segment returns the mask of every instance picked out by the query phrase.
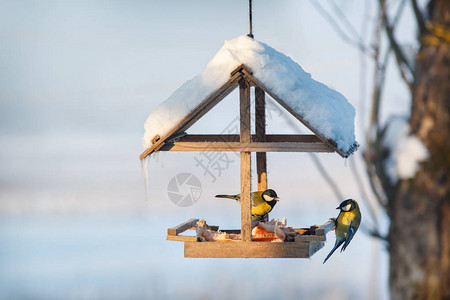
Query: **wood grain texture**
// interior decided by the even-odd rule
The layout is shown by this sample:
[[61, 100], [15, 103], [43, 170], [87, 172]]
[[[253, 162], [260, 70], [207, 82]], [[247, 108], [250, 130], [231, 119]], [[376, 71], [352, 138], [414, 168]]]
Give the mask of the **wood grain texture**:
[[251, 124], [250, 95], [250, 86], [248, 82], [243, 78], [239, 79], [240, 101], [240, 142], [249, 143], [251, 140]]
[[240, 65], [230, 73], [230, 76], [233, 76], [239, 72], [239, 73], [243, 73], [242, 72], [244, 69], [247, 73], [252, 74], [252, 73], [251, 69], [246, 66], [243, 64]]
[[177, 235], [193, 227], [195, 227], [196, 223], [200, 220], [199, 219], [193, 218], [189, 220], [178, 225], [174, 227], [170, 228], [167, 229], [167, 234], [170, 235]]
[[[266, 131], [265, 92], [260, 87], [256, 86], [255, 89], [255, 142], [266, 142]], [[258, 191], [263, 191], [267, 189], [267, 157], [266, 152], [256, 152], [257, 178]]]
[[308, 258], [310, 255], [310, 248], [309, 243], [297, 242], [185, 242], [185, 246], [184, 251], [185, 257], [225, 258]]
[[320, 227], [316, 229], [316, 235], [320, 235], [324, 236], [329, 232], [333, 230], [335, 226], [335, 222], [333, 220], [329, 220], [324, 224], [320, 226]]
[[251, 233], [252, 229], [251, 222], [251, 213], [252, 209], [251, 198], [251, 152], [241, 152], [240, 157], [240, 176], [241, 186], [240, 190], [241, 198], [240, 202], [241, 206], [241, 225], [242, 239], [244, 242], [251, 241]]
[[165, 239], [172, 241], [190, 242], [195, 242], [197, 241], [197, 237], [196, 236], [192, 236], [176, 235], [167, 235], [167, 238]]
[[241, 71], [246, 79], [250, 81], [253, 85], [258, 86], [261, 88], [275, 100], [292, 115], [298, 120], [302, 123], [325, 143], [330, 145], [329, 146], [342, 157], [346, 157], [347, 155], [338, 149], [336, 143], [332, 140], [326, 138], [322, 135], [313, 127], [299, 115], [289, 106], [285, 102], [272, 92], [260, 82], [250, 73], [249, 73], [245, 69], [241, 70]]
[[310, 242], [309, 245], [309, 257], [310, 257], [324, 247], [325, 243], [322, 241], [317, 241], [313, 242]]
[[[241, 208], [241, 229], [242, 241], [247, 242], [251, 241], [251, 197], [251, 152], [241, 152], [240, 157], [240, 186], [241, 202], [240, 200]], [[239, 81], [240, 93], [240, 143], [250, 143], [251, 139], [250, 98], [250, 87], [247, 81], [243, 78]]]
[[225, 152], [239, 152], [243, 151], [248, 152], [333, 152], [333, 150], [329, 148], [329, 146], [323, 143], [308, 143], [286, 142], [287, 143], [279, 142], [253, 142], [249, 143], [231, 142], [174, 142], [176, 143], [164, 145], [159, 151], [197, 151], [202, 152], [202, 151]]
[[297, 236], [294, 238], [298, 241], [303, 242], [316, 242], [325, 241], [325, 236], [319, 235], [302, 235], [301, 236]]
[[224, 85], [214, 92], [203, 101], [181, 121], [168, 132], [157, 141], [150, 147], [143, 152], [140, 156], [141, 160], [153, 152], [158, 151], [164, 144], [167, 139], [174, 134], [185, 131], [201, 117], [209, 111], [218, 103], [236, 88], [239, 80], [243, 78], [241, 73], [235, 73]]
[[[236, 88], [238, 82], [245, 81], [247, 86], [254, 85], [256, 90], [260, 93], [264, 92], [270, 95], [274, 99], [283, 107], [308, 128], [324, 143], [333, 151], [327, 151], [328, 152], [336, 152], [343, 157], [347, 157], [347, 155], [338, 149], [336, 143], [332, 140], [324, 137], [292, 109], [281, 99], [274, 94], [263, 85], [252, 75], [251, 71], [245, 65], [241, 65], [232, 72], [229, 81], [209, 96], [197, 107], [172, 129], [158, 140], [154, 138], [155, 143], [140, 155], [140, 159], [142, 159], [154, 152], [160, 150], [167, 142], [171, 136], [187, 130], [191, 126], [200, 118], [214, 107], [218, 103]], [[248, 88], [246, 89], [240, 89], [242, 93], [247, 93], [249, 97], [250, 89]], [[174, 151], [198, 151], [196, 150], [171, 150]], [[172, 147], [167, 146], [163, 148], [166, 151]], [[310, 149], [305, 152], [312, 152]], [[265, 152], [263, 151], [257, 150], [257, 152]], [[318, 152], [326, 152], [324, 151], [318, 150]]]
[[[188, 134], [181, 137], [173, 142], [240, 142], [240, 135], [234, 134]], [[264, 142], [287, 142], [310, 143], [323, 143], [319, 138], [314, 135], [310, 134], [266, 134]], [[258, 142], [256, 135], [252, 135], [251, 142]]]

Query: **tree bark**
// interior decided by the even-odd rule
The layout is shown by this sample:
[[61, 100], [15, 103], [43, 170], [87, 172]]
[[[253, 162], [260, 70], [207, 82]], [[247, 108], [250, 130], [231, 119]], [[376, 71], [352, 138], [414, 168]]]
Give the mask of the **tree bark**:
[[429, 21], [425, 35], [420, 37], [421, 45], [416, 62], [414, 89], [410, 123], [412, 133], [420, 138], [429, 151], [429, 159], [422, 164], [414, 179], [399, 181], [395, 195], [389, 201], [388, 211], [391, 218], [389, 237], [390, 267], [390, 291], [392, 299], [450, 299], [450, 160], [450, 45], [449, 40], [441, 37], [433, 31], [432, 26], [444, 26], [447, 39], [450, 34], [450, 0], [431, 0], [429, 4]]

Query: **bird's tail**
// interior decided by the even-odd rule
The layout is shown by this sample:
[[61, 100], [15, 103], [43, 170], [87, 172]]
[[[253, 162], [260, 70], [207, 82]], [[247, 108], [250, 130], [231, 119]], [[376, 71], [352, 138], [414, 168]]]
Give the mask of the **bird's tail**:
[[238, 201], [238, 199], [237, 195], [217, 195], [214, 197], [219, 198], [223, 198], [232, 199]]
[[339, 246], [344, 242], [343, 240], [339, 242], [336, 239], [336, 242], [333, 248], [329, 254], [328, 255], [323, 262], [323, 264], [326, 262]]

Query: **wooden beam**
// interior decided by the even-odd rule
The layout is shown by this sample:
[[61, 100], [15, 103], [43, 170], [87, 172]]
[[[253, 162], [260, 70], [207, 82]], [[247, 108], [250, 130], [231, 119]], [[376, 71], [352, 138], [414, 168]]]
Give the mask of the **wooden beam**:
[[[241, 207], [241, 233], [243, 242], [251, 242], [251, 210], [252, 206], [251, 201], [251, 152], [245, 151], [240, 153], [240, 187], [241, 201], [240, 199]], [[250, 104], [250, 84], [243, 78], [239, 81], [240, 93], [240, 143], [251, 143]]]
[[310, 242], [309, 245], [309, 257], [310, 257], [316, 253], [318, 251], [324, 247], [325, 243], [326, 242], [320, 241], [318, 242]]
[[184, 251], [185, 257], [221, 258], [310, 258], [310, 248], [309, 243], [301, 242], [185, 242], [185, 246]]
[[190, 242], [195, 242], [197, 241], [197, 237], [196, 236], [192, 236], [176, 235], [167, 235], [167, 238], [165, 239], [172, 241]]
[[335, 226], [335, 224], [334, 220], [329, 220], [329, 221], [322, 225], [318, 228], [316, 230], [316, 235], [320, 235], [324, 236], [329, 232], [333, 230]]
[[260, 82], [250, 73], [243, 69], [241, 71], [244, 75], [246, 79], [250, 81], [252, 85], [258, 86], [264, 90], [268, 94], [283, 107], [297, 119], [301, 122], [325, 143], [330, 145], [330, 147], [342, 157], [347, 157], [347, 155], [338, 149], [336, 143], [332, 140], [326, 138], [306, 121], [281, 99], [279, 98]]
[[198, 219], [193, 218], [189, 220], [178, 225], [174, 227], [170, 228], [167, 229], [167, 234], [170, 235], [177, 235], [195, 226], [199, 219]]
[[248, 82], [243, 78], [239, 81], [240, 93], [240, 142], [251, 142], [251, 126], [250, 119], [251, 121], [250, 106], [250, 86]]
[[230, 76], [232, 76], [239, 72], [239, 73], [243, 73], [242, 72], [244, 69], [248, 74], [252, 74], [252, 72], [248, 67], [243, 64], [241, 64], [230, 73]]
[[[240, 142], [240, 135], [216, 134], [188, 134], [178, 139], [176, 142]], [[314, 135], [310, 134], [266, 134], [264, 141], [269, 142], [287, 142], [310, 143], [323, 143], [319, 138]], [[252, 142], [258, 141], [256, 135], [252, 135]]]
[[[257, 86], [255, 88], [255, 142], [266, 142], [266, 126], [265, 103], [265, 94], [264, 90]], [[257, 177], [258, 190], [263, 191], [267, 189], [267, 161], [266, 152], [257, 152], [256, 155]]]
[[251, 152], [240, 152], [240, 162], [241, 166], [240, 170], [241, 186], [240, 192], [241, 196], [240, 204], [241, 202], [241, 224], [242, 240], [247, 242], [251, 240], [251, 229], [252, 231], [251, 214], [252, 207], [251, 200]]
[[218, 152], [243, 152], [241, 151], [250, 152], [334, 152], [327, 144], [321, 142], [319, 143], [308, 143], [286, 142], [253, 142], [249, 143], [231, 142], [176, 142], [172, 144], [165, 144], [159, 151], [196, 151], [203, 152], [201, 151]]
[[294, 238], [297, 240], [303, 242], [312, 242], [325, 241], [325, 237], [324, 236], [312, 235], [301, 235]]
[[238, 72], [232, 76], [224, 85], [210, 95], [204, 100], [192, 111], [188, 115], [169, 131], [164, 135], [150, 147], [143, 152], [140, 156], [141, 160], [153, 152], [158, 151], [164, 144], [167, 139], [174, 134], [178, 132], [182, 132], [186, 130], [191, 126], [201, 117], [209, 111], [218, 103], [236, 88], [238, 82], [242, 77], [242, 73]]

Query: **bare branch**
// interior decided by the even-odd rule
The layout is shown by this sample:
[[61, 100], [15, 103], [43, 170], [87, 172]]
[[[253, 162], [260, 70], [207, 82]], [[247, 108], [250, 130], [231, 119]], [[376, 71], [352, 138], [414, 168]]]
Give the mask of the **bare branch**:
[[[314, 153], [309, 153], [312, 160], [315, 165], [319, 171], [319, 172], [331, 188], [337, 199], [337, 201], [342, 201], [344, 198], [343, 194], [338, 187], [338, 186], [331, 177], [323, 166], [319, 159], [317, 157]], [[293, 122], [290, 118], [286, 117], [285, 120], [289, 125], [292, 128], [296, 130], [300, 130], [300, 126], [297, 122]]]
[[389, 51], [386, 51], [384, 57], [380, 63], [381, 28], [381, 20], [377, 25], [375, 33], [376, 40], [375, 44], [379, 46], [375, 48], [374, 62], [375, 62], [373, 87], [371, 112], [366, 141], [367, 148], [363, 156], [365, 162], [370, 185], [371, 189], [374, 194], [377, 201], [382, 207], [386, 207], [386, 197], [381, 182], [378, 178], [375, 165], [378, 159], [374, 141], [376, 141], [379, 135], [379, 109], [381, 102], [381, 95], [385, 77], [386, 67], [389, 55]]
[[364, 45], [363, 39], [361, 37], [354, 27], [340, 8], [334, 1], [330, 0], [329, 1], [329, 3], [333, 8], [336, 13], [340, 18], [341, 21], [342, 19], [342, 22], [350, 32], [352, 36], [354, 36], [357, 40], [358, 45]]
[[[366, 116], [364, 112], [367, 112], [366, 105], [367, 100], [366, 98], [367, 92], [366, 94], [367, 88], [367, 61], [365, 57], [365, 54], [360, 51], [359, 54], [359, 62], [360, 66], [359, 71], [359, 108], [363, 113], [359, 113], [359, 127], [362, 133], [364, 131], [366, 120]], [[361, 36], [368, 36], [369, 23], [364, 17], [360, 26], [361, 30]], [[369, 7], [370, 2], [366, 0], [364, 10], [364, 15], [368, 15]]]
[[362, 224], [361, 226], [361, 230], [366, 234], [372, 237], [377, 238], [385, 242], [387, 242], [387, 237], [383, 235], [374, 227], [369, 228], [366, 226]]
[[346, 34], [341, 28], [336, 20], [320, 5], [318, 1], [311, 0], [310, 2], [312, 5], [322, 16], [331, 26], [336, 33], [342, 38], [342, 40], [346, 42], [352, 46], [355, 47], [365, 54], [372, 55], [372, 50], [371, 52], [369, 48], [367, 48], [362, 42], [360, 38], [359, 41], [355, 41], [352, 37]]
[[359, 191], [361, 200], [363, 201], [366, 207], [368, 207], [369, 214], [370, 214], [376, 226], [378, 226], [378, 219], [376, 215], [375, 209], [370, 201], [368, 196], [365, 192], [364, 186], [361, 180], [361, 177], [358, 170], [356, 166], [356, 160], [354, 156], [353, 159], [349, 159], [350, 169], [351, 167], [351, 172], [356, 182], [356, 185]]
[[419, 30], [419, 34], [422, 35], [424, 34], [426, 29], [424, 19], [420, 10], [418, 6], [417, 0], [412, 0], [412, 5], [415, 17], [416, 17], [417, 23]]
[[[383, 21], [386, 34], [388, 38], [391, 47], [394, 53], [399, 69], [402, 78], [410, 91], [411, 93], [413, 89], [412, 82], [408, 79], [404, 69], [406, 69], [411, 76], [413, 72], [412, 68], [409, 64], [394, 35], [394, 29], [393, 25], [389, 22], [387, 14], [386, 5], [386, 0], [379, 0], [381, 12], [381, 17]], [[399, 16], [403, 9], [403, 5], [401, 5], [398, 12], [397, 11], [397, 16]]]
[[321, 163], [316, 154], [312, 153], [309, 153], [310, 157], [322, 176], [331, 188], [333, 191], [338, 200], [339, 201], [345, 200], [344, 199], [343, 195], [337, 185], [329, 175], [326, 170]]

